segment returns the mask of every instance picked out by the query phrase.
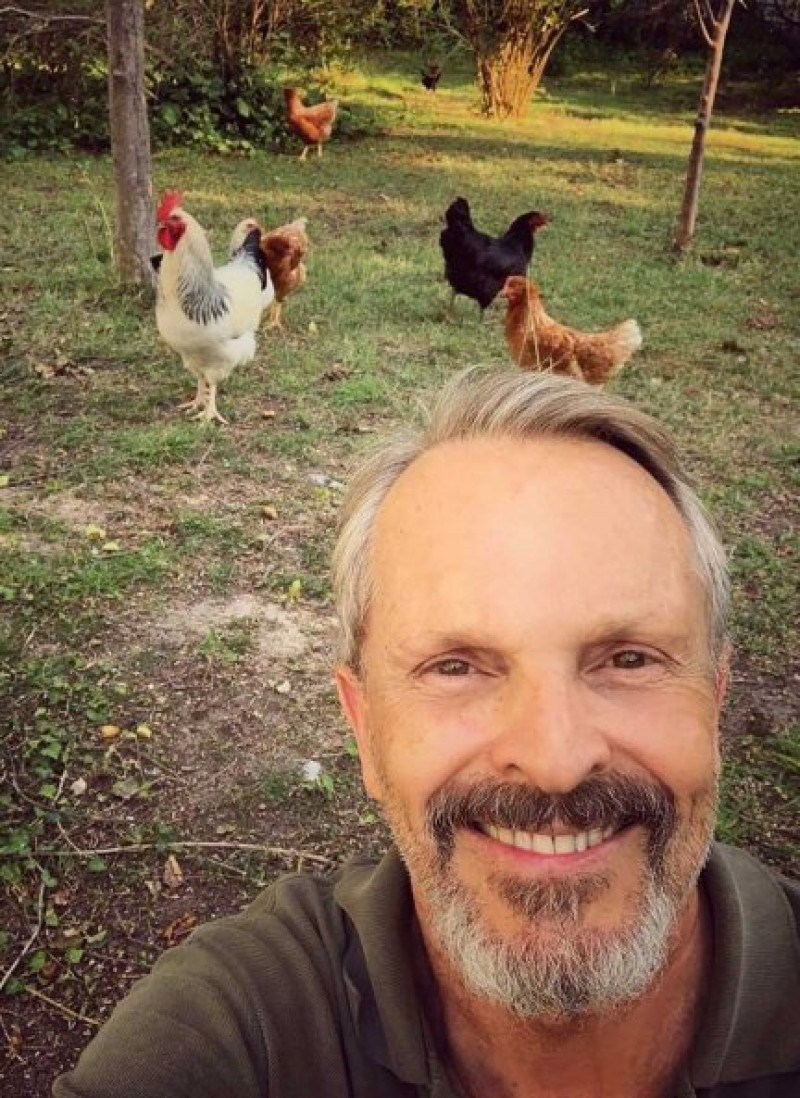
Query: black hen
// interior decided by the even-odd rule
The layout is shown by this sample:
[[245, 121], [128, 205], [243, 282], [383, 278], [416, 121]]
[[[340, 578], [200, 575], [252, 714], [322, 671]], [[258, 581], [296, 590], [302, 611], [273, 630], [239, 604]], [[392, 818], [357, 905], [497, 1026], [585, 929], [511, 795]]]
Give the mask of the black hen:
[[529, 211], [516, 218], [501, 237], [493, 237], [476, 229], [473, 223], [468, 202], [462, 197], [458, 197], [445, 212], [446, 227], [439, 237], [445, 263], [445, 276], [452, 289], [452, 302], [458, 294], [472, 298], [480, 305], [481, 316], [500, 291], [509, 275], [526, 273], [532, 257], [535, 232], [548, 223], [547, 215], [538, 211]]
[[435, 62], [429, 62], [420, 74], [423, 86], [428, 90], [435, 92], [443, 73], [442, 66]]

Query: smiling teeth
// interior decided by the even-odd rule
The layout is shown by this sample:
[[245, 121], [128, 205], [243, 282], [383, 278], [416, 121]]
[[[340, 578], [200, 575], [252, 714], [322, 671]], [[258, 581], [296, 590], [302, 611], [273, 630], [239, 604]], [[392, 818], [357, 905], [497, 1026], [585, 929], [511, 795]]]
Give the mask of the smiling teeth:
[[486, 824], [483, 829], [486, 834], [502, 844], [543, 855], [561, 855], [581, 852], [598, 845], [612, 836], [616, 829], [612, 826], [603, 829], [596, 829], [571, 835], [553, 835], [514, 830]]

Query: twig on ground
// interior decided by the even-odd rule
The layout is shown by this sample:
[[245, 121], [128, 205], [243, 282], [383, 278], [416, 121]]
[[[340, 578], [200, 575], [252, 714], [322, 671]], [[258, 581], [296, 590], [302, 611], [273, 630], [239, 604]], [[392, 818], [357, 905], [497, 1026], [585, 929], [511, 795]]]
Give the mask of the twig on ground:
[[19, 1062], [24, 1064], [24, 1059], [17, 1050], [16, 1043], [13, 1035], [9, 1033], [0, 1011], [0, 1023], [6, 1042], [6, 1055]]
[[190, 471], [196, 476], [198, 475], [207, 458], [213, 449], [212, 445], [209, 445], [202, 454], [195, 465]]
[[63, 757], [64, 767], [61, 774], [56, 792], [52, 799], [52, 805], [55, 806], [60, 798], [68, 775], [68, 769], [66, 764], [69, 756], [69, 748], [67, 748], [64, 753]]
[[59, 857], [93, 857], [120, 854], [134, 853], [157, 849], [226, 849], [257, 852], [273, 856], [313, 862], [321, 865], [332, 866], [336, 863], [329, 857], [298, 849], [272, 846], [263, 844], [228, 841], [190, 841], [172, 841], [164, 843], [144, 843], [89, 849], [79, 849], [38, 848], [37, 852], [38, 856]]
[[30, 950], [38, 938], [42, 928], [44, 919], [44, 911], [45, 883], [43, 878], [40, 883], [37, 905], [37, 917], [36, 924], [28, 939], [12, 964], [8, 967], [0, 980], [0, 993], [2, 991], [21, 962]]
[[56, 822], [57, 829], [64, 839], [75, 852], [80, 852], [80, 848], [73, 841], [59, 819], [57, 819]]
[[70, 1018], [99, 1028], [103, 1022], [83, 1014], [74, 1010], [67, 1006], [53, 999], [44, 993], [26, 984], [25, 989], [27, 993], [41, 1000]]

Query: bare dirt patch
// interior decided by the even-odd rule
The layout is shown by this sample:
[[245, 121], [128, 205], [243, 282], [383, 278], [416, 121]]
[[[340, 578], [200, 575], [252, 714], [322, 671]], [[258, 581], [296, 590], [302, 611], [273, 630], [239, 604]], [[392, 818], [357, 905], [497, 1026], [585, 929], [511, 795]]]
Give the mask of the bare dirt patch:
[[255, 639], [259, 661], [267, 671], [271, 662], [302, 656], [312, 646], [319, 646], [320, 641], [333, 638], [334, 622], [330, 617], [321, 618], [313, 613], [299, 608], [292, 611], [250, 593], [244, 593], [225, 598], [208, 598], [181, 606], [174, 606], [162, 617], [149, 623], [148, 632], [152, 640], [183, 643], [187, 637], [204, 637], [211, 630], [218, 630], [239, 623], [252, 623], [255, 627]]
[[98, 499], [89, 500], [81, 496], [76, 488], [50, 495], [26, 500], [23, 506], [28, 513], [40, 515], [58, 521], [73, 531], [80, 531], [91, 525], [102, 525], [107, 521], [109, 510], [103, 501]]

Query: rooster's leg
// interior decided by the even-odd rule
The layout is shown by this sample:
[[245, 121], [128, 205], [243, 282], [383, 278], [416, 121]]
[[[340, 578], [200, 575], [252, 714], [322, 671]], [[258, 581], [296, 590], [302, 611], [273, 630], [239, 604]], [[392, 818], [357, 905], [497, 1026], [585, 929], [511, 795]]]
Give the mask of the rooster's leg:
[[451, 322], [455, 320], [455, 307], [456, 291], [451, 289], [450, 299], [445, 308], [445, 321]]
[[198, 379], [195, 397], [190, 401], [183, 403], [178, 406], [178, 410], [193, 411], [201, 410], [205, 407], [207, 398], [205, 380], [201, 377]]
[[227, 425], [228, 421], [218, 412], [216, 405], [216, 384], [209, 383], [208, 388], [208, 397], [204, 409], [200, 412], [196, 418], [203, 419], [209, 423], [215, 421]]
[[299, 158], [302, 162], [305, 160], [308, 153], [310, 147], [309, 145], [305, 145], [301, 153]]
[[318, 142], [317, 145], [317, 152], [318, 158], [321, 158], [323, 154], [322, 149], [322, 142]]
[[279, 301], [275, 300], [270, 306], [266, 329], [277, 328], [283, 329], [281, 317], [283, 303]]

